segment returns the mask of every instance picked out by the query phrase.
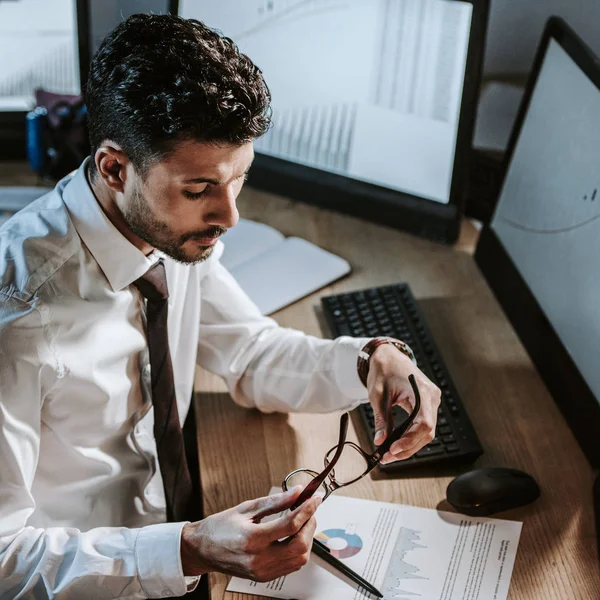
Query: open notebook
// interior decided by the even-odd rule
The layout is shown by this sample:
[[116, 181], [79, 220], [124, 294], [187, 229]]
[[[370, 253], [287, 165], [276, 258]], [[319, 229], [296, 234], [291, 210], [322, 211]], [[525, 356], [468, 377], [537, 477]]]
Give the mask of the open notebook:
[[270, 314], [338, 279], [352, 271], [349, 262], [305, 240], [295, 237], [286, 238], [274, 228], [254, 221], [240, 219], [239, 223], [222, 237], [225, 247], [221, 262], [232, 274], [242, 288], [257, 305], [263, 314]]

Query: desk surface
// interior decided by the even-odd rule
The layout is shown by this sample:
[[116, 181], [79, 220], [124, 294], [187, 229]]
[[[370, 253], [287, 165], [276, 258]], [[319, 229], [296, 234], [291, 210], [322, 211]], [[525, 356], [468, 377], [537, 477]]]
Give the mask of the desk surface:
[[[298, 235], [348, 259], [354, 270], [350, 276], [274, 314], [279, 323], [319, 336], [326, 335], [318, 309], [320, 295], [403, 281], [410, 282], [486, 451], [476, 465], [517, 467], [534, 475], [543, 492], [537, 503], [498, 515], [524, 523], [510, 590], [509, 600], [589, 600], [600, 598], [600, 586], [592, 504], [593, 472], [514, 332], [474, 263], [472, 251], [477, 232], [466, 222], [458, 244], [453, 249], [393, 230], [247, 188], [238, 200], [242, 216], [268, 223], [288, 235]], [[237, 407], [226, 395], [222, 383], [214, 376], [199, 372], [196, 380], [200, 455], [206, 513], [215, 513], [250, 498], [264, 495], [272, 485], [279, 485], [286, 474], [297, 467], [321, 465], [324, 452], [332, 445], [338, 426], [338, 415], [265, 415]], [[458, 471], [437, 477], [416, 473], [401, 479], [365, 478], [350, 488], [349, 495], [452, 511], [445, 501], [445, 488]], [[228, 577], [215, 573], [211, 577], [212, 599], [240, 600], [255, 597], [224, 592]]]

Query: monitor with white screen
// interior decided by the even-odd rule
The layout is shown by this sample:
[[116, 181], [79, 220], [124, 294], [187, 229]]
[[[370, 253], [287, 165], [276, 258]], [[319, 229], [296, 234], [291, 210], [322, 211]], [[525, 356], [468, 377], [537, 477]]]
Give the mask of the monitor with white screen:
[[[261, 68], [272, 95], [272, 128], [254, 144], [259, 155], [309, 169], [323, 186], [343, 187], [348, 194], [351, 181], [365, 184], [353, 188], [368, 198], [368, 192], [375, 189], [387, 191], [386, 202], [402, 207], [408, 197], [432, 205], [443, 205], [447, 210], [424, 210], [424, 214], [451, 214], [456, 221], [465, 166], [465, 153], [469, 151], [488, 0], [343, 0], [179, 0], [179, 15], [198, 19], [228, 36]], [[276, 190], [294, 195], [293, 171], [287, 169], [288, 185]], [[257, 165], [277, 166], [282, 163], [259, 161]], [[362, 216], [377, 218], [377, 208]], [[344, 210], [344, 199], [340, 199], [335, 207]], [[302, 200], [315, 200], [309, 190]], [[323, 173], [335, 176], [330, 179], [322, 178]]]
[[477, 260], [592, 463], [600, 466], [600, 372], [598, 365], [600, 353], [600, 192], [600, 71], [597, 60], [562, 20], [552, 19], [547, 27], [510, 145], [504, 181], [490, 225], [483, 230], [476, 254]]

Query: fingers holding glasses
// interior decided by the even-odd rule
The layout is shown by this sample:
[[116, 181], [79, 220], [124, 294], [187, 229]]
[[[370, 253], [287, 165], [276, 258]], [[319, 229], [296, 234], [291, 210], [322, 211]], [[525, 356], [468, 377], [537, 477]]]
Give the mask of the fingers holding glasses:
[[[381, 459], [383, 464], [394, 461], [408, 458], [432, 441], [435, 436], [435, 429], [437, 418], [437, 412], [441, 399], [441, 390], [420, 372], [415, 377], [421, 397], [421, 408], [412, 425], [406, 433], [390, 447], [390, 451]], [[409, 410], [413, 407], [403, 407]], [[411, 405], [415, 398], [411, 398]], [[404, 401], [397, 404], [404, 405]]]
[[[258, 581], [269, 581], [298, 570], [308, 561], [308, 543], [316, 527], [314, 513], [321, 498], [312, 498], [293, 511], [286, 511], [302, 489], [298, 488], [289, 492], [251, 500], [229, 509], [212, 515], [198, 522], [184, 524], [181, 536], [181, 562], [184, 575], [197, 576], [214, 570]], [[270, 523], [261, 520], [285, 510], [285, 515], [275, 517]], [[286, 543], [277, 541], [284, 538]]]
[[382, 344], [377, 347], [369, 359], [369, 369], [367, 377], [367, 386], [369, 399], [373, 409], [375, 431], [374, 444], [379, 447], [387, 438], [394, 428], [394, 422], [392, 410], [392, 406], [397, 403], [402, 404], [413, 394], [412, 388], [408, 380], [409, 375], [415, 372], [420, 372], [415, 366], [411, 359], [391, 344]]
[[300, 528], [295, 534], [281, 541], [275, 540], [269, 543], [270, 557], [269, 571], [287, 574], [297, 571], [307, 564], [310, 560], [312, 545], [312, 541], [317, 525], [315, 517], [311, 516]]
[[290, 536], [286, 539], [276, 543], [280, 545], [282, 561], [289, 558], [302, 562], [299, 566], [303, 566], [309, 560], [314, 535], [317, 527], [317, 522], [314, 513], [311, 517], [303, 523], [296, 533]]
[[369, 395], [373, 411], [375, 432], [374, 443], [378, 446], [384, 442], [392, 431], [394, 424], [392, 410], [392, 404], [388, 385], [386, 379], [373, 379]]
[[298, 485], [293, 487], [286, 491], [243, 502], [236, 508], [245, 515], [251, 512], [254, 522], [258, 523], [267, 516], [279, 513], [289, 508], [293, 505], [297, 498], [303, 490], [303, 486]]
[[[273, 542], [285, 538], [290, 538], [295, 536], [301, 532], [306, 524], [312, 519], [314, 520], [314, 515], [322, 500], [320, 496], [315, 495], [303, 503], [294, 510], [287, 512], [272, 520], [261, 524], [261, 531], [265, 538]], [[316, 521], [314, 525], [316, 528]]]

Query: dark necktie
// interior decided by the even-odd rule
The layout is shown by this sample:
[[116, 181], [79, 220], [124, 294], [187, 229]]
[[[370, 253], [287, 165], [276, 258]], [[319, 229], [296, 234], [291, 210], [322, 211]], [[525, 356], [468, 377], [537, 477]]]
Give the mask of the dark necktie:
[[172, 365], [168, 343], [167, 319], [168, 315], [168, 289], [164, 264], [162, 258], [140, 278], [133, 283], [147, 300], [147, 338], [149, 350], [151, 373], [151, 389], [154, 412], [154, 432], [157, 448], [158, 460], [163, 481], [166, 500], [167, 521], [180, 521], [189, 520], [188, 516], [195, 513], [193, 505], [194, 500], [192, 484], [185, 453], [183, 437], [176, 400]]

